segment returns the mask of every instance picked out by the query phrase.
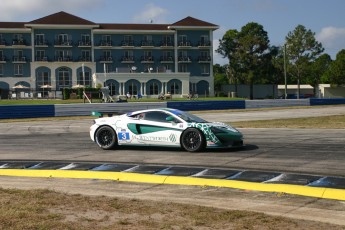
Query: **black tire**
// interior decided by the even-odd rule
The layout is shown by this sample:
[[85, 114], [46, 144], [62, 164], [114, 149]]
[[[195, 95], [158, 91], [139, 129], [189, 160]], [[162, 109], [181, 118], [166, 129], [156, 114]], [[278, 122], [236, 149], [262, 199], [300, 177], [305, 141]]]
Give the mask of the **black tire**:
[[191, 152], [196, 152], [204, 150], [206, 146], [206, 141], [204, 135], [199, 129], [195, 128], [189, 128], [183, 132], [181, 136], [181, 145], [184, 150]]
[[102, 126], [96, 131], [95, 136], [95, 141], [102, 149], [106, 150], [113, 149], [117, 144], [117, 138], [116, 133], [111, 127], [107, 126]]

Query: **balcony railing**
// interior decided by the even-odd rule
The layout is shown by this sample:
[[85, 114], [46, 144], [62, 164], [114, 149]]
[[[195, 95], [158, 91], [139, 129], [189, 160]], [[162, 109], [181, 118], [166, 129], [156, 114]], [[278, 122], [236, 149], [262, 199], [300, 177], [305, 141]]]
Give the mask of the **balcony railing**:
[[1, 46], [5, 46], [6, 45], [6, 41], [7, 40], [4, 39], [0, 40], [0, 44]]
[[189, 41], [179, 41], [178, 44], [179, 47], [191, 47], [192, 45], [193, 44]]
[[91, 45], [91, 41], [78, 41], [78, 47], [90, 47]]
[[4, 56], [0, 56], [0, 62], [2, 63], [6, 63], [6, 57]]
[[178, 60], [179, 62], [190, 63], [192, 60], [191, 56], [181, 56], [177, 58], [179, 59]]
[[112, 63], [113, 61], [113, 57], [111, 56], [101, 56], [99, 60], [101, 63]]
[[26, 63], [27, 62], [27, 58], [24, 56], [13, 56], [12, 60], [14, 64], [15, 63]]
[[73, 58], [69, 56], [55, 56], [55, 61], [60, 62], [72, 62], [73, 60]]
[[144, 63], [153, 63], [154, 61], [154, 57], [152, 56], [142, 56], [141, 58], [141, 62]]
[[152, 41], [142, 41], [141, 44], [142, 47], [153, 47], [154, 46], [154, 42]]
[[160, 62], [167, 63], [172, 63], [174, 60], [173, 56], [161, 56], [160, 58]]
[[199, 41], [198, 44], [199, 47], [210, 47], [211, 46], [211, 42], [209, 41]]
[[173, 47], [174, 45], [175, 44], [171, 41], [172, 42], [161, 41], [160, 46], [163, 47]]
[[77, 59], [81, 62], [91, 62], [92, 60], [91, 56], [81, 56]]
[[54, 46], [59, 46], [68, 47], [72, 47], [73, 45], [73, 41], [71, 40], [55, 40], [54, 42]]
[[112, 41], [102, 40], [101, 41], [99, 46], [106, 47], [111, 47], [112, 45]]
[[44, 47], [48, 46], [48, 41], [46, 40], [41, 41], [43, 40], [35, 40], [35, 46], [39, 46]]
[[13, 41], [12, 39], [12, 45], [15, 46], [25, 46], [26, 44], [26, 43], [24, 39], [20, 39], [18, 40], [14, 39]]
[[199, 56], [198, 59], [199, 64], [201, 62], [211, 62], [211, 56]]
[[135, 61], [135, 60], [134, 56], [123, 56], [121, 59], [121, 63], [134, 63]]
[[46, 56], [37, 56], [36, 58], [35, 56], [35, 61], [42, 62], [47, 62], [48, 61], [48, 57]]
[[121, 44], [121, 46], [128, 47], [133, 47], [134, 46], [134, 42], [132, 41], [122, 41]]

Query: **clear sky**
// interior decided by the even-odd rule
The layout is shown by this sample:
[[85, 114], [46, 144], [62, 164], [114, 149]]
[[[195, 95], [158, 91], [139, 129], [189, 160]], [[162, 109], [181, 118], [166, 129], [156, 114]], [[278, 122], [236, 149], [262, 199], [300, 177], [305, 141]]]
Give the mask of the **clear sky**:
[[[333, 59], [340, 50], [345, 49], [345, 0], [212, 0], [120, 0], [6, 0], [1, 0], [0, 7], [0, 21], [28, 22], [60, 11], [64, 11], [97, 23], [149, 23], [152, 19], [153, 23], [173, 23], [189, 16], [221, 26], [214, 33], [214, 47], [218, 48], [218, 41], [228, 29], [240, 29], [249, 22], [256, 22], [262, 25], [268, 33], [271, 45], [282, 45], [288, 32], [293, 31], [298, 24], [302, 25], [314, 32], [318, 41], [322, 43], [326, 53], [330, 54]], [[228, 61], [215, 54], [215, 63], [224, 64]]]

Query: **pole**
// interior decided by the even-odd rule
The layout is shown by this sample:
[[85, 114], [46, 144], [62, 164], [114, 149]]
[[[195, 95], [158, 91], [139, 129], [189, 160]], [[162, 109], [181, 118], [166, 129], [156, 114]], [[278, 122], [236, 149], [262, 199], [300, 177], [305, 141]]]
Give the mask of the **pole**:
[[104, 77], [105, 75], [104, 88], [106, 85], [106, 80], [107, 76], [106, 75], [106, 65], [104, 62]]
[[284, 72], [285, 88], [285, 99], [287, 99], [287, 77], [286, 62], [286, 44], [284, 44]]

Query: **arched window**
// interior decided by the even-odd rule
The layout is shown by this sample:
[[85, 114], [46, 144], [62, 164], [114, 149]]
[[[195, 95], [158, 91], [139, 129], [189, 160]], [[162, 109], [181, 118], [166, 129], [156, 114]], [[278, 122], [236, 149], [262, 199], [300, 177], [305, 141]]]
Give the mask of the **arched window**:
[[63, 67], [58, 70], [58, 87], [56, 87], [60, 90], [64, 89], [62, 88], [67, 88], [71, 87], [71, 77], [70, 72], [67, 68]]

